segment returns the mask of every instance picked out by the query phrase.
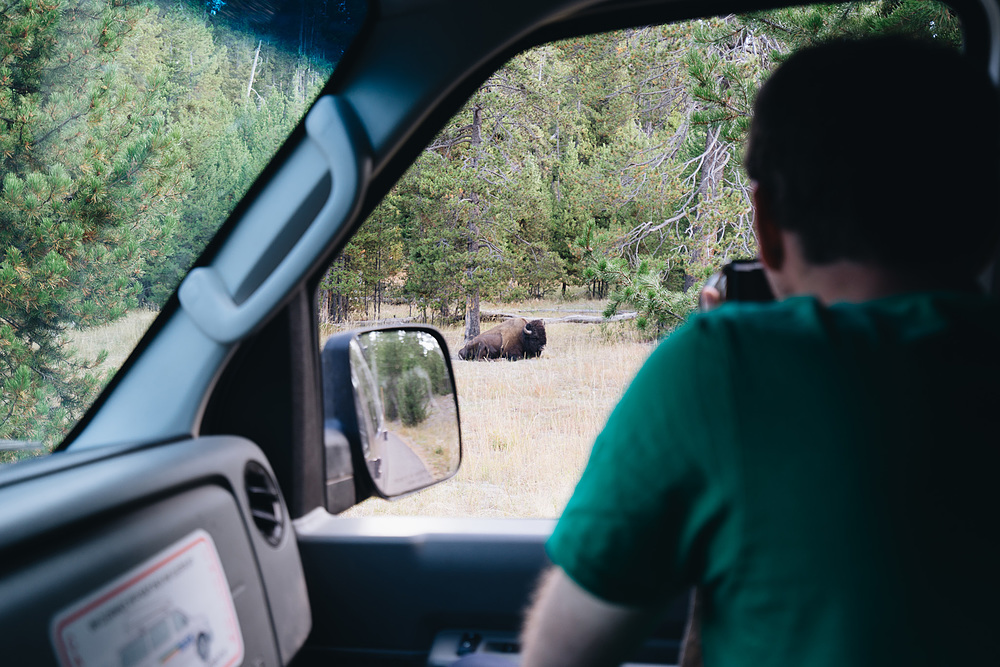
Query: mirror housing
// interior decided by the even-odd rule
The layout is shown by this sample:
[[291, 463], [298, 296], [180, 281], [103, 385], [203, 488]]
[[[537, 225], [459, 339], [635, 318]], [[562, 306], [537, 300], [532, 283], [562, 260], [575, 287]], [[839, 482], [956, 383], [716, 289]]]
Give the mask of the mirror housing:
[[[444, 339], [435, 328], [423, 326], [375, 328], [336, 334], [327, 341], [322, 352], [322, 364], [326, 474], [326, 503], [328, 511], [337, 512], [372, 495], [391, 498], [409, 494], [450, 478], [457, 472], [461, 459], [461, 442], [457, 396], [452, 368]], [[354, 502], [345, 503], [345, 484], [353, 476]]]

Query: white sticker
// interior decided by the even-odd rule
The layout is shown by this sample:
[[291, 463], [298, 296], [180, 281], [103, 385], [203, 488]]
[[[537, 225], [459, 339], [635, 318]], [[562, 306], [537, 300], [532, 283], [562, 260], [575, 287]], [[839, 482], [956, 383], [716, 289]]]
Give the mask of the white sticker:
[[217, 550], [211, 537], [206, 531], [199, 529], [58, 614], [52, 621], [51, 636], [62, 667], [149, 667], [165, 665], [172, 667], [236, 667], [242, 663], [244, 652], [242, 637], [230, 591]]

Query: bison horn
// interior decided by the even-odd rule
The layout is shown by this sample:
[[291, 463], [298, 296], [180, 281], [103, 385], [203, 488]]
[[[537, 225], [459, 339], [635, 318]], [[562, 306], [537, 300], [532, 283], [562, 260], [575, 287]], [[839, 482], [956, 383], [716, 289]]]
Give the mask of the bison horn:
[[523, 330], [525, 335], [531, 335], [532, 333], [528, 326], [525, 326], [524, 330]]

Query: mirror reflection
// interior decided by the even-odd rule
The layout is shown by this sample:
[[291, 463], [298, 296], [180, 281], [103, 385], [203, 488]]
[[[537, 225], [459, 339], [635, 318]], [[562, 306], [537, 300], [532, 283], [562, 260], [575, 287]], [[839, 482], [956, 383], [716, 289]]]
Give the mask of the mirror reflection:
[[453, 384], [441, 347], [434, 335], [418, 330], [381, 330], [359, 334], [356, 345], [351, 346], [350, 360], [364, 456], [373, 480], [381, 493], [387, 496], [396, 496], [416, 490], [450, 477], [457, 471], [460, 459], [458, 416]]

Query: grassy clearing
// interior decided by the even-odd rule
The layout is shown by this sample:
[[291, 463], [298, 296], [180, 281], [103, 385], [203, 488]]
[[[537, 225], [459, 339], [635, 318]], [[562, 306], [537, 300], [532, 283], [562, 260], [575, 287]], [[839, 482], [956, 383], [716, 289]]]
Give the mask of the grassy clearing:
[[[373, 498], [346, 512], [345, 516], [408, 515], [472, 517], [555, 517], [560, 514], [586, 462], [593, 440], [632, 377], [652, 350], [652, 344], [639, 340], [628, 324], [602, 325], [556, 323], [546, 326], [548, 343], [541, 358], [516, 362], [468, 362], [452, 359], [458, 392], [464, 454], [461, 469], [453, 479], [409, 497], [390, 502]], [[109, 355], [99, 370], [118, 369], [155, 317], [153, 311], [135, 311], [109, 326], [70, 331], [66, 337], [84, 359], [94, 359], [105, 349]], [[594, 301], [533, 300], [517, 304], [483, 304], [483, 310], [515, 313], [527, 317], [558, 317], [572, 313], [600, 315], [605, 304]], [[441, 328], [452, 355], [461, 347], [463, 332], [461, 326]], [[408, 317], [406, 305], [384, 309], [380, 318]], [[338, 327], [324, 327], [324, 338], [337, 330], [353, 328], [350, 324]], [[494, 325], [484, 321], [484, 329]]]
[[67, 330], [65, 337], [71, 347], [76, 350], [78, 358], [85, 360], [95, 360], [105, 350], [108, 355], [102, 364], [95, 369], [96, 372], [115, 371], [121, 367], [157, 315], [157, 311], [138, 309], [130, 312], [120, 319], [104, 326]]
[[[605, 332], [600, 325], [557, 323], [546, 326], [548, 342], [541, 358], [516, 362], [469, 362], [453, 359], [459, 399], [464, 454], [461, 469], [453, 479], [409, 497], [389, 502], [373, 498], [346, 512], [345, 516], [406, 515], [477, 517], [555, 517], [560, 514], [586, 462], [594, 439], [632, 377], [652, 350], [652, 344], [638, 340], [625, 325]], [[600, 312], [602, 304], [594, 302], [534, 302], [483, 308], [518, 313], [523, 316], [559, 317], [558, 312]], [[460, 327], [442, 329], [452, 354], [460, 347], [463, 332]]]
[[[106, 381], [122, 366], [128, 355], [138, 342], [156, 316], [157, 312], [141, 309], [131, 312], [117, 321], [104, 326], [81, 329], [66, 329], [60, 338], [60, 343], [73, 353], [75, 360], [89, 364], [97, 360], [102, 354], [108, 353], [103, 362], [88, 371], [98, 377], [103, 377]], [[48, 443], [38, 448], [30, 448], [25, 450], [0, 452], [0, 466], [19, 461], [48, 455], [54, 443]], [[40, 439], [44, 436], [46, 424], [33, 436]], [[57, 444], [65, 434], [52, 434]], [[0, 442], [5, 447], [15, 445], [15, 443]], [[53, 398], [52, 408], [57, 407]]]

